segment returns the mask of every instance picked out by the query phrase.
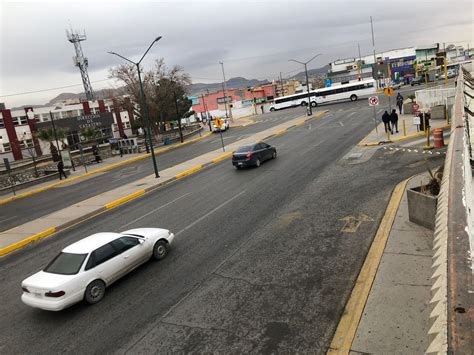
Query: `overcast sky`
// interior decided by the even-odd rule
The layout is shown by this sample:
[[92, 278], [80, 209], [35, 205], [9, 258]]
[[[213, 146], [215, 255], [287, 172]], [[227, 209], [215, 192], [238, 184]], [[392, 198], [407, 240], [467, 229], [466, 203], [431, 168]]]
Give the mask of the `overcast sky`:
[[[14, 1], [2, 0], [0, 4], [0, 102], [5, 102], [7, 107], [31, 104], [43, 104], [62, 92], [83, 92], [79, 69], [73, 65], [74, 47], [67, 41], [65, 30], [71, 27], [82, 32], [86, 30], [87, 40], [81, 44], [85, 55], [89, 60], [89, 75], [94, 89], [118, 86], [113, 80], [107, 80], [109, 68], [121, 63], [120, 59], [106, 52], [115, 51], [137, 61], [155, 37], [164, 36], [152, 49], [143, 63], [146, 69], [150, 69], [155, 59], [163, 56], [168, 65], [181, 65], [191, 75], [194, 82], [217, 82], [223, 79], [219, 60], [225, 63], [226, 79], [237, 76], [273, 80], [282, 71], [286, 77], [302, 70], [296, 63], [288, 62], [291, 58], [304, 61], [319, 53], [323, 53], [308, 67], [317, 68], [337, 59], [357, 56], [357, 43], [361, 46], [362, 55], [372, 53], [370, 15], [374, 21], [375, 43], [377, 51], [434, 43], [454, 43], [473, 46], [473, 0], [388, 1], [330, 0], [301, 1], [297, 0], [211, 1], [107, 1], [103, 0], [53, 1]], [[54, 90], [47, 90], [70, 85], [76, 86]], [[34, 91], [43, 91], [21, 95], [17, 94]]]

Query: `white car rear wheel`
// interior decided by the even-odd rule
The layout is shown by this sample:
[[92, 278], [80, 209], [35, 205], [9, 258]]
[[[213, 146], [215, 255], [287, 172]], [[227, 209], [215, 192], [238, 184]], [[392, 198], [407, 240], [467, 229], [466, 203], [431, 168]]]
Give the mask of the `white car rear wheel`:
[[99, 280], [93, 280], [87, 287], [85, 292], [84, 299], [88, 304], [95, 304], [101, 301], [105, 295], [105, 284], [103, 281]]
[[165, 258], [168, 253], [168, 245], [166, 242], [162, 241], [159, 241], [155, 243], [153, 250], [153, 256], [156, 260], [160, 260]]

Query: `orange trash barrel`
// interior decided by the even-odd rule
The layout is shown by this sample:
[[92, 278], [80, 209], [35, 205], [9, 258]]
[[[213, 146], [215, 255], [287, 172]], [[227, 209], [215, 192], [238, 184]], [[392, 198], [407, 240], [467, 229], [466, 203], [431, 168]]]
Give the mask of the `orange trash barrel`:
[[434, 131], [433, 129], [434, 141], [434, 147], [437, 148], [443, 148], [444, 146], [443, 130], [441, 129], [435, 129]]

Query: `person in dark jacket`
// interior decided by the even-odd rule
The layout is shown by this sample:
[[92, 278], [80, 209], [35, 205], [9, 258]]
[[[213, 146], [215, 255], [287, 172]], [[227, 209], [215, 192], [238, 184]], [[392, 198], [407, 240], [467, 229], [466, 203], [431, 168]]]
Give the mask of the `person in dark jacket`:
[[399, 113], [402, 114], [402, 110], [403, 102], [404, 98], [403, 97], [400, 93], [398, 93], [396, 99], [397, 105], [399, 109]]
[[396, 112], [396, 109], [393, 109], [391, 114], [390, 115], [391, 131], [393, 135], [394, 131], [395, 129], [397, 134], [398, 132], [398, 116]]
[[390, 131], [392, 134], [390, 127], [390, 116], [386, 110], [382, 116], [382, 120], [384, 124], [385, 131], [386, 133]]
[[64, 176], [65, 180], [67, 178], [66, 174], [64, 170], [64, 165], [62, 160], [60, 160], [57, 165], [57, 167], [59, 175], [59, 179], [62, 180], [62, 176]]

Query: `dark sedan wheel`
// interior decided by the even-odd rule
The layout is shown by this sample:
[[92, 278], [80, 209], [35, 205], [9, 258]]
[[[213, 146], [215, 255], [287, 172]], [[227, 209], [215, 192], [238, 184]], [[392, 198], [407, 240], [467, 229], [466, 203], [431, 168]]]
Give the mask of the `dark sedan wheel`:
[[94, 280], [87, 286], [84, 297], [85, 302], [89, 304], [95, 304], [102, 300], [105, 294], [105, 284], [103, 281], [99, 280]]
[[166, 242], [162, 241], [159, 241], [155, 243], [153, 250], [153, 256], [156, 260], [160, 260], [165, 258], [168, 253], [168, 245]]
[[255, 165], [256, 167], [260, 167], [261, 163], [259, 159], [257, 159], [255, 163]]
[[273, 150], [272, 159], [276, 159], [277, 155], [277, 153], [278, 152], [274, 151]]

